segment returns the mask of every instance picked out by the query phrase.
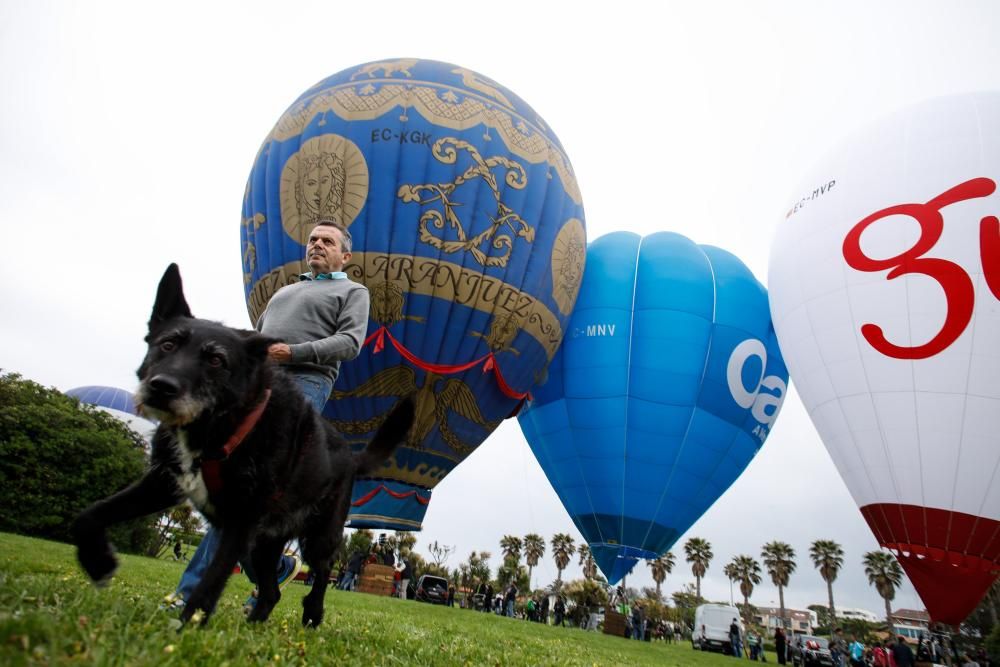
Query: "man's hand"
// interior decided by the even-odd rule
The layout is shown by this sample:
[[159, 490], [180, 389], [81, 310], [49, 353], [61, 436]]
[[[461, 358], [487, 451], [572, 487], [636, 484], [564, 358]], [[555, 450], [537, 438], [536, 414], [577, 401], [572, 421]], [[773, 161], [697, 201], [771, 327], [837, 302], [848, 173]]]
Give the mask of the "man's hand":
[[275, 343], [268, 347], [268, 357], [275, 362], [282, 363], [290, 361], [291, 357], [290, 347], [284, 343]]

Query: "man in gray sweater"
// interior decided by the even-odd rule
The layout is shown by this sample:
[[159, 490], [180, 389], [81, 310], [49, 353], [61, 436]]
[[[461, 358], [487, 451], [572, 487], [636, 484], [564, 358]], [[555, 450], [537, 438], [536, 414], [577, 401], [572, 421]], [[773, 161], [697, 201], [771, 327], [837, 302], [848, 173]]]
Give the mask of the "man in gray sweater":
[[[279, 289], [272, 297], [255, 326], [262, 333], [285, 342], [272, 344], [267, 353], [273, 361], [283, 365], [287, 373], [293, 377], [307, 400], [321, 414], [338, 375], [341, 361], [353, 359], [359, 354], [367, 328], [370, 296], [366, 287], [349, 279], [343, 269], [351, 257], [351, 234], [337, 222], [319, 220], [311, 232], [306, 247], [306, 261], [312, 271], [300, 275], [300, 281]], [[199, 582], [218, 549], [218, 532], [210, 527], [183, 574], [176, 591], [165, 598], [165, 608], [181, 609]], [[299, 558], [286, 554], [279, 563], [278, 579], [280, 585], [291, 581], [301, 568]], [[248, 612], [256, 603], [256, 590], [247, 601], [244, 608]], [[247, 558], [241, 563], [251, 580], [255, 580]]]
[[[350, 280], [342, 270], [351, 257], [351, 235], [346, 229], [333, 222], [320, 221], [310, 234], [307, 244], [306, 260], [312, 270], [300, 276], [300, 281], [284, 287], [275, 293], [257, 322], [256, 328], [262, 333], [286, 341], [271, 346], [268, 351], [271, 359], [285, 366], [286, 370], [302, 384], [322, 384], [322, 403], [316, 407], [321, 411], [338, 375], [341, 361], [355, 358], [359, 353], [367, 328], [369, 308], [369, 295], [366, 287]], [[303, 386], [303, 392], [311, 399], [310, 392]]]

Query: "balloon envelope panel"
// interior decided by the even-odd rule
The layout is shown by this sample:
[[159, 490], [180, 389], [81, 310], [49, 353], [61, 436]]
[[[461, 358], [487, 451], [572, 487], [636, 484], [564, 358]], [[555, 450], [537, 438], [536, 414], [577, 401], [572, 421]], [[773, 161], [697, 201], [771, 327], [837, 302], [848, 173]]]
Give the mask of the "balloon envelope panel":
[[772, 312], [781, 347], [805, 405], [843, 479], [881, 545], [895, 551], [934, 619], [955, 624], [965, 619], [991, 583], [1000, 558], [1000, 487], [994, 476], [1000, 465], [996, 436], [1000, 429], [1000, 308], [1000, 195], [1000, 92], [935, 99], [894, 114], [857, 133], [823, 160], [807, 179], [775, 237], [769, 271]]
[[374, 477], [355, 484], [350, 525], [418, 530], [430, 496], [430, 490], [514, 410], [553, 358], [576, 298], [582, 276], [586, 244], [582, 203], [573, 170], [555, 134], [525, 102], [498, 83], [462, 67], [428, 60], [402, 59], [364, 64], [336, 74], [311, 87], [288, 109], [262, 144], [246, 186], [241, 231], [245, 288], [251, 320], [255, 323], [273, 292], [309, 269], [302, 260], [308, 233], [319, 219], [332, 219], [347, 225], [353, 238], [353, 256], [344, 271], [369, 288], [371, 303], [369, 337], [359, 359], [344, 364], [324, 415], [359, 448], [402, 395], [417, 395], [417, 420], [408, 441]]
[[644, 238], [623, 232], [602, 236], [588, 247], [587, 270], [566, 338], [550, 368], [548, 381], [534, 390], [534, 399], [519, 417], [522, 430], [546, 474], [610, 582], [617, 582], [639, 559], [662, 555], [738, 477], [767, 437], [782, 402], [788, 378], [771, 328], [766, 291], [739, 260], [721, 249], [698, 245], [675, 233], [657, 233]]
[[132, 415], [138, 415], [132, 394], [125, 390], [113, 387], [99, 386], [84, 386], [71, 389], [65, 392], [69, 396], [73, 397], [86, 404], [102, 407]]
[[92, 406], [111, 415], [120, 421], [124, 422], [131, 430], [142, 437], [149, 447], [152, 435], [156, 428], [156, 421], [139, 415], [133, 396], [130, 392], [120, 388], [103, 386], [82, 386], [65, 391], [66, 395], [73, 397], [81, 402]]

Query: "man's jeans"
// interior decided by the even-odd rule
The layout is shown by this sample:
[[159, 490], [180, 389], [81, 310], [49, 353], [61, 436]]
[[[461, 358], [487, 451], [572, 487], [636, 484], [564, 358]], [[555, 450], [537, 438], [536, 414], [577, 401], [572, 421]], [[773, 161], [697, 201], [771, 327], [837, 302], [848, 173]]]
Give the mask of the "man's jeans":
[[[186, 602], [197, 586], [214, 557], [219, 545], [219, 533], [214, 527], [210, 526], [183, 573], [176, 592]], [[320, 414], [332, 390], [332, 382], [324, 376], [308, 373], [289, 373], [307, 400]], [[249, 558], [241, 558], [241, 565], [251, 582], [256, 583], [256, 578], [253, 573]], [[279, 560], [279, 572], [281, 567]]]
[[345, 573], [343, 581], [337, 586], [341, 590], [354, 590], [355, 581], [356, 577], [355, 573], [349, 571]]

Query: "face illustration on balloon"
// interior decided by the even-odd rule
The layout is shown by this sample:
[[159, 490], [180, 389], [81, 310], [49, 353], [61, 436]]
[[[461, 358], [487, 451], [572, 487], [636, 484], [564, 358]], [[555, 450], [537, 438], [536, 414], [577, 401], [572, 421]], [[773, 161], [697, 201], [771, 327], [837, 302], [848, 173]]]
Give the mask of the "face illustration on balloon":
[[[334, 74], [306, 91], [277, 122], [258, 153], [249, 177], [242, 214], [241, 237], [246, 298], [251, 320], [255, 321], [274, 292], [308, 269], [302, 261], [307, 235], [320, 218], [346, 224], [353, 238], [352, 257], [344, 269], [350, 279], [368, 286], [370, 297], [369, 330], [359, 358], [344, 363], [324, 415], [355, 447], [361, 447], [401, 397], [416, 396], [418, 425], [382, 470], [355, 484], [349, 525], [419, 531], [433, 488], [520, 405], [560, 344], [583, 274], [584, 255], [563, 250], [585, 244], [582, 201], [570, 162], [554, 134], [518, 96], [496, 85], [484, 90], [485, 78], [453, 65], [428, 60], [406, 59], [365, 64]], [[500, 89], [506, 105], [496, 103]]]
[[296, 196], [305, 210], [317, 219], [333, 216], [339, 208], [344, 195], [345, 179], [345, 172], [340, 160], [334, 154], [322, 153], [306, 159], [302, 167], [302, 175]]
[[1000, 425], [1000, 268], [1000, 195], [1000, 93], [981, 93], [938, 98], [898, 112], [856, 133], [821, 162], [802, 190], [813, 192], [791, 209], [776, 234], [768, 272], [772, 311], [780, 345], [803, 401], [833, 461], [879, 544], [894, 553], [924, 602], [932, 620], [957, 625], [976, 607], [1000, 570], [1000, 450], [996, 446]]

